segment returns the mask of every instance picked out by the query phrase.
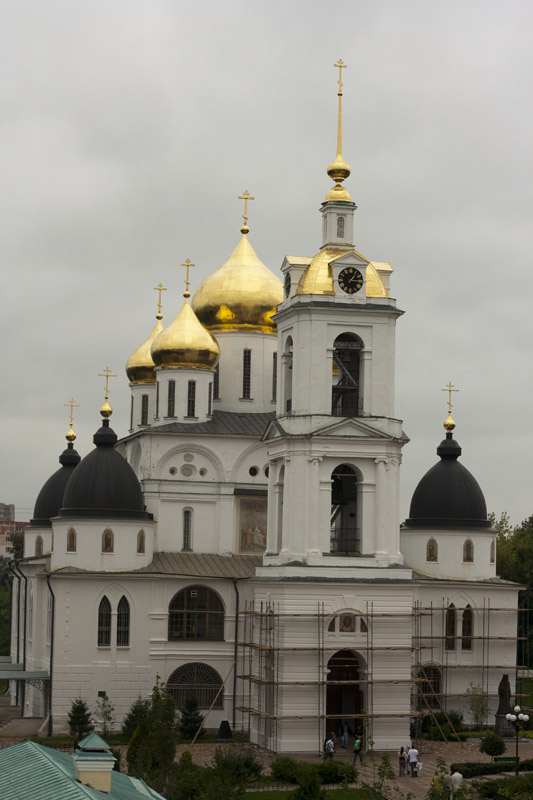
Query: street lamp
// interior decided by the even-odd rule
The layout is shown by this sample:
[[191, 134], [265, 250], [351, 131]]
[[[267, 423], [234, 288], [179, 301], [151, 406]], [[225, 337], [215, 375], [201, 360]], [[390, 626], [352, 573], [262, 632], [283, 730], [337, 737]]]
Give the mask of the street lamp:
[[505, 719], [514, 727], [516, 736], [515, 772], [517, 776], [519, 772], [519, 762], [518, 749], [519, 731], [529, 720], [529, 715], [521, 713], [521, 709], [518, 705], [514, 707], [514, 713], [507, 713]]

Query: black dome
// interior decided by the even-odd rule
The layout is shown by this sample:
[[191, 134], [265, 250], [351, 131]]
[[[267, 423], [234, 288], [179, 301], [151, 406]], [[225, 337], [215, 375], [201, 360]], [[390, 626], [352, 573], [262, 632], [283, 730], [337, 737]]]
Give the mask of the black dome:
[[80, 455], [73, 449], [73, 445], [70, 441], [68, 446], [59, 457], [59, 461], [62, 466], [44, 484], [36, 500], [33, 518], [30, 522], [30, 526], [51, 526], [50, 519], [58, 515], [59, 511], [63, 504], [63, 498], [66, 486], [74, 470], [80, 462]]
[[490, 528], [485, 501], [481, 488], [471, 473], [457, 460], [462, 450], [450, 432], [436, 450], [441, 460], [426, 473], [419, 483], [413, 495], [410, 508], [410, 516], [405, 525], [412, 528]]
[[144, 500], [139, 482], [132, 468], [127, 462], [114, 448], [117, 438], [113, 430], [109, 428], [109, 421], [104, 418], [103, 425], [96, 433], [93, 438], [96, 448], [83, 459], [69, 480], [65, 490], [62, 506], [59, 515], [63, 517], [94, 517], [151, 519], [152, 515], [144, 511]]

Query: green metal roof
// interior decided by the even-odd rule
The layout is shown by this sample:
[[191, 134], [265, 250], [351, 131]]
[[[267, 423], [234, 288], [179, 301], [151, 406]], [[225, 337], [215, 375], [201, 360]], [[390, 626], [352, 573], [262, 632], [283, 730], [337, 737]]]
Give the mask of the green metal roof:
[[82, 784], [75, 777], [75, 763], [72, 756], [29, 741], [25, 741], [0, 750], [0, 799], [5, 800], [135, 800], [160, 799], [160, 795], [150, 788], [142, 781], [115, 771], [112, 772], [111, 792], [102, 792]]

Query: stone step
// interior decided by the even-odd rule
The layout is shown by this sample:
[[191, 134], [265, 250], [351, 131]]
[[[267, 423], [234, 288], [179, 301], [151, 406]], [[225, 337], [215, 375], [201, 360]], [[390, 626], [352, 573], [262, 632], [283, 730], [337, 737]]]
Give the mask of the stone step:
[[24, 737], [37, 736], [44, 721], [43, 718], [33, 717], [35, 718], [23, 718], [19, 717], [19, 718], [8, 721], [0, 727], [2, 737]]

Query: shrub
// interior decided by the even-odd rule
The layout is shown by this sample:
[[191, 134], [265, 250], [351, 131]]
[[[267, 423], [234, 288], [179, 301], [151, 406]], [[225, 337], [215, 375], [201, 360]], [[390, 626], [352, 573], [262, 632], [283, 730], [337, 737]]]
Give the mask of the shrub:
[[505, 741], [500, 737], [493, 733], [489, 733], [487, 736], [483, 737], [479, 748], [480, 752], [493, 757], [498, 756], [504, 753], [506, 749]]
[[225, 720], [220, 723], [220, 725], [217, 734], [217, 739], [219, 740], [230, 741], [232, 738], [232, 731], [229, 722]]
[[68, 713], [68, 724], [71, 735], [79, 739], [83, 739], [85, 735], [94, 730], [94, 726], [90, 712], [87, 703], [79, 697], [72, 702], [70, 711]]
[[329, 760], [316, 766], [322, 784], [331, 784], [342, 783], [344, 780], [351, 784], [355, 779], [355, 768], [351, 765], [333, 760]]
[[292, 794], [293, 800], [325, 800], [326, 796], [326, 792], [321, 787], [321, 780], [316, 765], [304, 763], [300, 765], [297, 777], [298, 788]]
[[248, 780], [259, 777], [263, 771], [262, 763], [254, 751], [250, 749], [240, 750], [236, 750], [229, 748], [217, 748], [215, 752], [215, 768], [219, 771], [228, 772], [238, 779]]
[[124, 720], [122, 726], [122, 733], [130, 740], [134, 733], [140, 721], [146, 719], [150, 710], [150, 700], [139, 697], [132, 703], [129, 711]]
[[301, 764], [293, 758], [289, 756], [279, 756], [271, 762], [271, 775], [274, 781], [282, 783], [297, 783], [297, 777]]
[[514, 800], [530, 800], [533, 795], [533, 775], [527, 775], [484, 782], [477, 787], [477, 791], [481, 797], [492, 798], [500, 798], [505, 797]]
[[[461, 773], [465, 779], [481, 775], [498, 774], [504, 769], [514, 769], [514, 765], [511, 761], [507, 766], [502, 767], [501, 763], [488, 762], [484, 763], [478, 762], [466, 762], [462, 763], [452, 763], [449, 769], [453, 772], [457, 771]], [[519, 770], [525, 772], [533, 771], [533, 759], [526, 759], [519, 762]]]
[[[179, 726], [180, 734], [186, 739], [192, 739], [197, 733], [203, 721], [203, 716], [198, 710], [198, 702], [195, 696], [191, 694], [185, 695], [183, 707], [180, 710], [180, 719]], [[204, 732], [203, 727], [199, 735], [202, 736]]]

